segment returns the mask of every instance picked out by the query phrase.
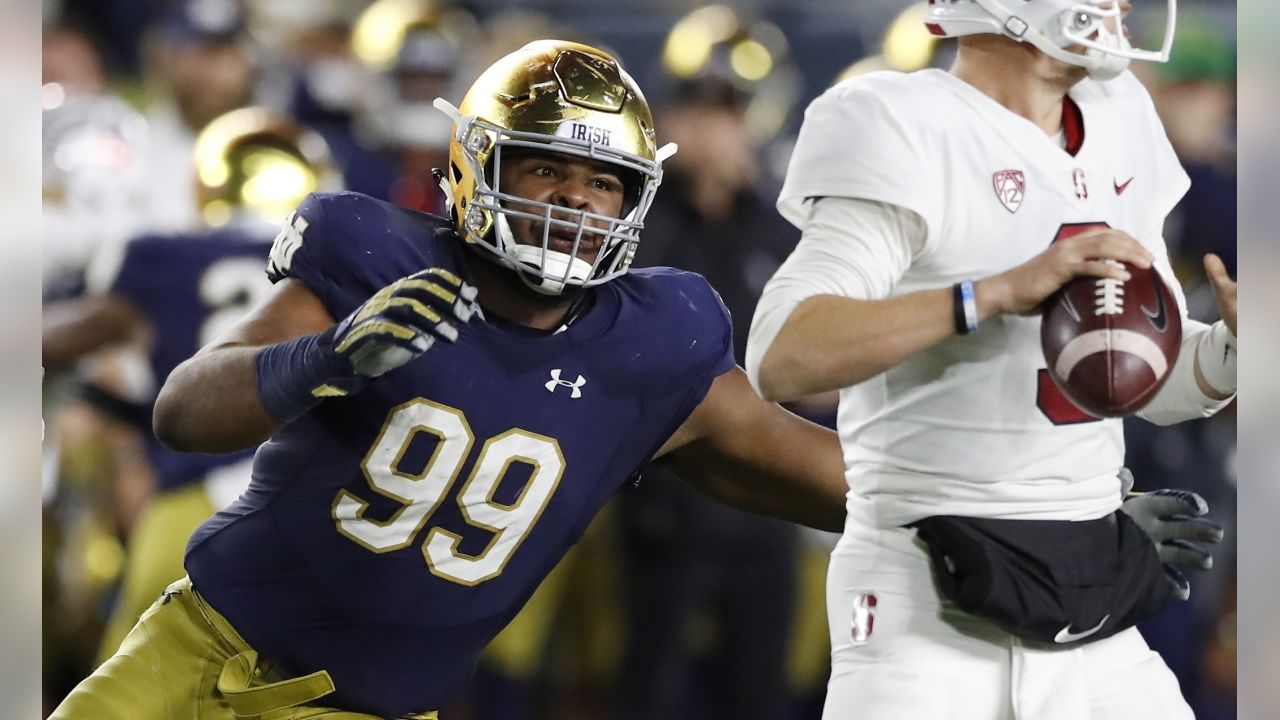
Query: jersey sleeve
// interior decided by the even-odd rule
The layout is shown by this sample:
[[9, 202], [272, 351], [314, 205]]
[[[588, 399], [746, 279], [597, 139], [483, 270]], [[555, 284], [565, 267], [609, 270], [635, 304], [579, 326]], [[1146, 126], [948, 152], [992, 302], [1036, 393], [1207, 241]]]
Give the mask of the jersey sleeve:
[[[698, 361], [693, 364], [694, 372], [685, 404], [679, 416], [682, 424], [704, 400], [715, 380], [735, 367], [734, 347], [731, 315], [719, 294], [702, 276], [694, 275], [695, 281], [688, 296], [690, 304], [701, 306], [694, 311], [700, 321], [701, 326], [699, 334], [705, 338], [705, 349], [696, 355]], [[696, 345], [689, 350], [697, 352]]]
[[721, 327], [722, 333], [717, 353], [713, 354], [713, 361], [709, 366], [709, 376], [714, 379], [727, 372], [735, 366], [736, 362], [735, 358], [731, 316], [718, 293], [708, 285], [723, 323]]
[[332, 216], [344, 210], [335, 206], [338, 196], [312, 193], [289, 216], [273, 242], [267, 265], [267, 276], [273, 284], [287, 277], [295, 278], [305, 284], [320, 300], [335, 319], [341, 319], [349, 314], [382, 286], [373, 280], [357, 238], [344, 237], [341, 220]]
[[660, 304], [665, 309], [648, 319], [655, 324], [645, 327], [645, 335], [662, 338], [658, 354], [663, 358], [655, 364], [664, 369], [646, 378], [660, 394], [671, 387], [681, 390], [672, 415], [668, 416], [668, 426], [654, 450], [679, 428], [705, 398], [715, 380], [735, 366], [734, 348], [731, 315], [719, 295], [704, 277], [697, 274], [665, 268], [651, 268], [642, 272], [649, 275], [667, 276], [661, 290], [662, 294], [673, 301]]
[[689, 274], [692, 278], [687, 298], [692, 312], [699, 321], [698, 335], [705, 337], [706, 349], [699, 354], [695, 367], [708, 388], [712, 381], [735, 366], [734, 347], [731, 315], [718, 292], [701, 275]]
[[633, 271], [625, 283], [629, 288], [625, 321], [634, 326], [634, 335], [645, 339], [644, 352], [634, 355], [629, 348], [617, 357], [620, 362], [627, 362], [632, 381], [651, 388], [658, 394], [676, 388], [702, 387], [695, 400], [699, 401], [713, 380], [733, 367], [735, 363], [731, 314], [718, 294], [704, 277], [695, 273], [664, 267], [652, 267]]
[[802, 230], [807, 217], [806, 200], [819, 197], [849, 197], [881, 202], [908, 209], [924, 219], [930, 233], [937, 232], [941, 219], [941, 189], [935, 186], [942, 174], [931, 163], [919, 122], [908, 121], [906, 103], [889, 103], [883, 91], [897, 81], [885, 76], [869, 83], [875, 76], [842, 83], [820, 96], [807, 109], [777, 205], [782, 215]]
[[1110, 82], [1121, 85], [1115, 90], [1125, 96], [1131, 110], [1136, 104], [1139, 120], [1132, 125], [1132, 131], [1140, 133], [1139, 142], [1145, 137], [1145, 162], [1140, 175], [1150, 177], [1143, 205], [1148, 209], [1136, 236], [1142, 239], [1160, 237], [1166, 219], [1190, 188], [1190, 179], [1182, 165], [1170, 141], [1151, 97], [1145, 86], [1130, 72]]

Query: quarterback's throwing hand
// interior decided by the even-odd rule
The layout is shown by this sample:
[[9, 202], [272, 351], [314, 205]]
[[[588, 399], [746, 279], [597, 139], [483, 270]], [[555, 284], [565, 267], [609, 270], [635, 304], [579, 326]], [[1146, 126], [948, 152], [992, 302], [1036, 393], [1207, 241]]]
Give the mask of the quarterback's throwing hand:
[[350, 360], [352, 374], [369, 378], [381, 376], [427, 351], [438, 338], [452, 343], [458, 336], [457, 323], [466, 323], [479, 312], [476, 289], [448, 270], [431, 268], [400, 279], [381, 289], [335, 327], [330, 342], [334, 352]]
[[1123, 261], [1143, 269], [1150, 268], [1155, 258], [1133, 237], [1122, 231], [1100, 226], [1054, 242], [1045, 250], [1027, 262], [979, 282], [980, 296], [990, 297], [996, 312], [1010, 314], [1032, 314], [1040, 311], [1042, 302], [1074, 277], [1089, 276], [1127, 281], [1130, 273], [1115, 261]]

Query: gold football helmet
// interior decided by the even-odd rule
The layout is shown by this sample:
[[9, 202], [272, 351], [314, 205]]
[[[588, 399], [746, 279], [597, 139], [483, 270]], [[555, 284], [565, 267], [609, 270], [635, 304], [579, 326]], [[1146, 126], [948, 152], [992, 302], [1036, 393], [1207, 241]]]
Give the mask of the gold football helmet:
[[196, 141], [197, 199], [204, 221], [215, 227], [227, 224], [236, 213], [245, 211], [277, 226], [311, 191], [340, 189], [341, 184], [331, 166], [329, 150], [322, 137], [279, 112], [259, 107], [234, 110], [215, 119], [202, 130]]
[[[493, 63], [472, 85], [458, 108], [439, 98], [434, 105], [454, 120], [449, 170], [439, 175], [458, 234], [467, 241], [487, 250], [537, 291], [557, 295], [569, 287], [591, 287], [625, 274], [632, 262], [644, 220], [662, 176], [661, 162], [675, 152], [674, 144], [657, 149], [651, 111], [640, 89], [614, 58], [601, 50], [568, 41], [542, 40], [531, 43]], [[621, 216], [615, 218], [504, 194], [498, 184], [504, 148], [539, 149], [607, 162], [622, 168], [628, 192]], [[542, 246], [518, 245], [508, 225], [508, 216], [542, 221]], [[548, 248], [552, 226], [575, 232], [575, 244], [568, 254]], [[601, 240], [601, 249], [593, 263], [577, 257], [585, 237]]]

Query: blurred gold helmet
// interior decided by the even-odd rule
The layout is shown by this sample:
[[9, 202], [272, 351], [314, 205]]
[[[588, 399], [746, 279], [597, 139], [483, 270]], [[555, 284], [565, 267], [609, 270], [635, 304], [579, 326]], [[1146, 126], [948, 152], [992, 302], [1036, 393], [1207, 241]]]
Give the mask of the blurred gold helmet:
[[[567, 287], [591, 287], [625, 274], [632, 262], [643, 221], [662, 177], [661, 162], [675, 151], [673, 144], [657, 149], [651, 111], [640, 89], [612, 56], [596, 48], [568, 41], [544, 40], [532, 42], [495, 62], [474, 82], [458, 108], [439, 98], [434, 104], [454, 120], [449, 170], [439, 175], [458, 234], [466, 240], [492, 253], [501, 263], [517, 271], [529, 287], [547, 294], [560, 294]], [[534, 201], [504, 193], [498, 186], [503, 150], [515, 148], [549, 151], [610, 163], [621, 168], [628, 191], [621, 217], [615, 218]], [[508, 225], [509, 216], [543, 221], [542, 247], [517, 244]], [[574, 231], [576, 239], [570, 254], [548, 249], [552, 226]], [[601, 250], [593, 263], [576, 257], [584, 237], [600, 238]], [[592, 228], [590, 221], [604, 223], [608, 229]]]
[[252, 107], [234, 110], [215, 119], [204, 128], [196, 140], [197, 199], [203, 219], [214, 228], [226, 224], [237, 214], [246, 212], [276, 226], [312, 191], [339, 189], [340, 185], [332, 168], [327, 145], [321, 136], [282, 114], [266, 108]]
[[767, 142], [773, 139], [784, 126], [795, 106], [800, 87], [801, 76], [789, 57], [789, 45], [785, 35], [779, 27], [748, 12], [723, 5], [707, 5], [694, 10], [677, 21], [667, 35], [662, 53], [662, 64], [667, 74], [683, 86], [681, 90], [686, 99], [698, 98], [737, 107], [742, 115], [749, 133], [756, 142]]
[[837, 84], [846, 80], [873, 72], [885, 71], [912, 72], [926, 68], [949, 64], [950, 59], [939, 53], [940, 47], [939, 39], [926, 28], [925, 19], [930, 7], [929, 3], [921, 1], [904, 8], [888, 25], [881, 40], [880, 53], [864, 57], [844, 68], [832, 84]]

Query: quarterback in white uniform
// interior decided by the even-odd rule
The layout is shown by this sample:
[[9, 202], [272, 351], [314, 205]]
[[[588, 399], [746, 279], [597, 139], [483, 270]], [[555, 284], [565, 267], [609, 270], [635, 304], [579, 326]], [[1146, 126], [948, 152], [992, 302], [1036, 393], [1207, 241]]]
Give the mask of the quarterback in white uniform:
[[1061, 395], [1048, 376], [1039, 343], [1038, 305], [1067, 280], [1082, 275], [1123, 278], [1127, 272], [1104, 259], [1155, 267], [1177, 295], [1185, 329], [1182, 352], [1165, 387], [1139, 415], [1160, 425], [1211, 415], [1235, 396], [1236, 287], [1214, 255], [1204, 261], [1224, 319], [1210, 325], [1190, 320], [1161, 236], [1164, 219], [1190, 186], [1144, 88], [1126, 68], [1129, 59], [1164, 61], [1172, 40], [1174, 1], [1162, 51], [1132, 48], [1120, 26], [1128, 0], [932, 0], [926, 24], [937, 35], [964, 36], [951, 72], [875, 73], [830, 88], [809, 107], [777, 206], [804, 233], [800, 245], [767, 286], [752, 325], [745, 364], [763, 397], [783, 401], [811, 393], [840, 388], [839, 428], [849, 485], [847, 529], [832, 555], [827, 602], [834, 658], [824, 718], [956, 718], [992, 720], [1078, 718], [1190, 718], [1173, 676], [1133, 628], [1067, 649], [1025, 641], [941, 599], [923, 542], [906, 525], [937, 514], [1013, 520], [1091, 520], [1117, 511], [1124, 451], [1122, 421], [1090, 419]]

